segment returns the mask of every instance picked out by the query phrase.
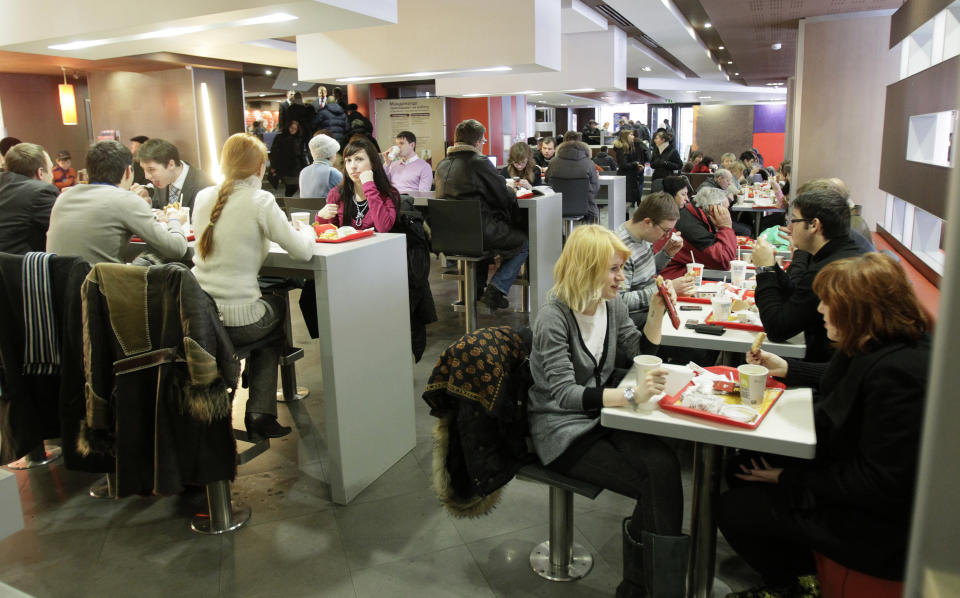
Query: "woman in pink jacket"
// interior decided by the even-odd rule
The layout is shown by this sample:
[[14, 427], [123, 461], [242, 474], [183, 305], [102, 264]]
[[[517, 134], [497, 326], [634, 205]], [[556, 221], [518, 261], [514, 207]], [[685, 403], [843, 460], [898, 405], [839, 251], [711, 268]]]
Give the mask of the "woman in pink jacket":
[[379, 154], [368, 140], [358, 137], [347, 144], [343, 151], [343, 179], [340, 185], [330, 190], [327, 196], [327, 204], [317, 213], [316, 222], [321, 223], [331, 223], [337, 226], [351, 226], [358, 230], [373, 228], [378, 232], [389, 232], [395, 224], [399, 202], [399, 193], [389, 182]]

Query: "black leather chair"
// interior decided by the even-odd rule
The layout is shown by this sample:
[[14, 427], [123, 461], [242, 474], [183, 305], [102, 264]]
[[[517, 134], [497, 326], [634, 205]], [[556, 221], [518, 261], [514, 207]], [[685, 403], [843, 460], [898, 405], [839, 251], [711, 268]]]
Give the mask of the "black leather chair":
[[[326, 198], [295, 198], [283, 197], [281, 207], [289, 217], [294, 212], [310, 212], [310, 222], [313, 222], [318, 211], [323, 208], [326, 203]], [[279, 203], [281, 198], [277, 198]]]
[[585, 178], [573, 179], [550, 178], [549, 185], [558, 193], [562, 193], [562, 213], [564, 224], [564, 241], [572, 233], [574, 222], [581, 220], [590, 212], [589, 197], [590, 180]]
[[428, 221], [430, 226], [432, 251], [444, 254], [447, 258], [457, 262], [459, 271], [463, 272], [465, 290], [463, 294], [463, 303], [465, 310], [465, 325], [466, 333], [472, 332], [477, 326], [476, 302], [477, 288], [476, 263], [491, 258], [493, 254], [484, 250], [480, 200], [455, 200], [430, 198], [428, 202]]
[[592, 568], [593, 557], [589, 550], [574, 542], [573, 505], [574, 493], [593, 500], [603, 489], [590, 483], [564, 476], [538, 464], [530, 464], [521, 468], [516, 477], [523, 480], [542, 483], [549, 486], [549, 539], [539, 544], [531, 551], [529, 559], [532, 569], [540, 576], [553, 581], [572, 581], [586, 576]]

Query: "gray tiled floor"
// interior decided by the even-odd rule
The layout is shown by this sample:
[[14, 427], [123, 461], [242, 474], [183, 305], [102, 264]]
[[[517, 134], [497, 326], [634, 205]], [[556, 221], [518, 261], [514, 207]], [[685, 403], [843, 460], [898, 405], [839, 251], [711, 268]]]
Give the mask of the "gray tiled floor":
[[[419, 395], [440, 352], [462, 333], [462, 317], [448, 310], [456, 283], [440, 280], [436, 261], [432, 283], [441, 320], [428, 328], [429, 344], [423, 360], [415, 366], [417, 446], [346, 507], [332, 504], [326, 479], [326, 447], [323, 436], [323, 400], [316, 391], [300, 403], [279, 406], [281, 421], [296, 428], [294, 434], [273, 442], [271, 450], [241, 468], [233, 489], [234, 500], [253, 507], [251, 523], [235, 533], [219, 537], [198, 536], [187, 528], [191, 514], [206, 509], [201, 497], [127, 498], [116, 502], [90, 499], [86, 490], [97, 477], [64, 470], [61, 464], [17, 474], [26, 529], [0, 542], [0, 581], [35, 596], [207, 596], [441, 597], [532, 596], [611, 596], [620, 578], [620, 520], [632, 511], [632, 500], [605, 491], [594, 502], [579, 498], [575, 503], [576, 540], [594, 552], [597, 564], [587, 578], [571, 584], [550, 583], [532, 574], [526, 559], [532, 547], [547, 537], [547, 489], [540, 485], [514, 480], [506, 488], [497, 508], [482, 519], [454, 519], [438, 504], [431, 487], [433, 419]], [[754, 585], [758, 580], [720, 539], [717, 590]], [[308, 356], [297, 364], [300, 385], [320, 389], [317, 350], [295, 315], [295, 338]], [[526, 315], [502, 312], [495, 318], [481, 308], [480, 325], [526, 323]], [[238, 400], [234, 424], [242, 425], [243, 402]], [[685, 490], [689, 496], [690, 471], [684, 473]], [[689, 450], [681, 446], [682, 461], [689, 462]]]

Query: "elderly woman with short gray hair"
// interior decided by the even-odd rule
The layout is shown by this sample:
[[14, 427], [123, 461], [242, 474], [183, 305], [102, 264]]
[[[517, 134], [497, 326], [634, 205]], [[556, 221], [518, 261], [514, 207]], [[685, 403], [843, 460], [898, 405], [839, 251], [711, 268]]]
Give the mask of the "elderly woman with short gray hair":
[[726, 191], [712, 187], [701, 187], [692, 200], [681, 209], [676, 228], [682, 235], [684, 243], [682, 248], [671, 260], [661, 273], [667, 279], [674, 279], [686, 274], [686, 265], [692, 261], [702, 264], [705, 269], [728, 270], [730, 261], [736, 258], [737, 252], [736, 235], [732, 227], [732, 220], [727, 205]]

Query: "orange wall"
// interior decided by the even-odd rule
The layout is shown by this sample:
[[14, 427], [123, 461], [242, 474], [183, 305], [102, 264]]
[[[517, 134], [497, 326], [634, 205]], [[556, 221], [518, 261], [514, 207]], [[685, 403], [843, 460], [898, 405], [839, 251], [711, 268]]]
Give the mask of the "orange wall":
[[[484, 154], [490, 154], [490, 121], [489, 98], [482, 97], [480, 98], [446, 98], [445, 102], [446, 112], [446, 136], [448, 141], [453, 142], [455, 129], [460, 122], [469, 119], [475, 119], [486, 127], [488, 143], [484, 145], [483, 150]], [[502, 122], [500, 128], [502, 129]]]

